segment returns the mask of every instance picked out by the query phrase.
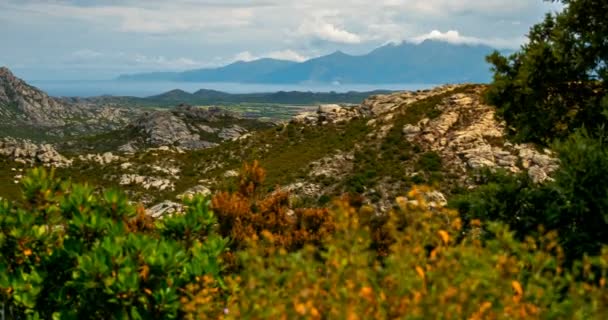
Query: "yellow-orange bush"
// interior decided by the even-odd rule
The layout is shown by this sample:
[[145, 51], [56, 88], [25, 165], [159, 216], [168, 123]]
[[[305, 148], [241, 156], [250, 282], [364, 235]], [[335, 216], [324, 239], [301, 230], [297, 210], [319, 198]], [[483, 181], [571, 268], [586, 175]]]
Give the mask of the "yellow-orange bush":
[[277, 191], [268, 195], [259, 195], [258, 189], [265, 177], [265, 172], [255, 161], [252, 165], [245, 164], [239, 178], [239, 191], [235, 193], [222, 192], [215, 195], [212, 200], [212, 207], [218, 219], [220, 227], [220, 234], [231, 237], [234, 248], [239, 249], [246, 247], [246, 242], [259, 237], [264, 231], [272, 235], [273, 244], [292, 250], [300, 248], [305, 244], [313, 244], [320, 245], [321, 240], [326, 236], [331, 233], [334, 228], [333, 220], [327, 209], [312, 208], [308, 209], [298, 209], [292, 210], [289, 205], [289, 192]]
[[[441, 208], [430, 209], [424, 201], [425, 188], [415, 188], [407, 197], [397, 199], [397, 209], [388, 215], [382, 229], [392, 240], [382, 260], [377, 259], [377, 252], [371, 245], [373, 232], [361, 211], [370, 209], [363, 206], [357, 210], [344, 201], [338, 201], [331, 210], [335, 225], [335, 232], [328, 236], [321, 247], [307, 246], [302, 250], [290, 253], [279, 248], [271, 256], [260, 254], [268, 250], [254, 245], [239, 255], [243, 268], [238, 278], [228, 281], [233, 294], [227, 305], [227, 319], [395, 319], [604, 319], [608, 311], [608, 292], [605, 287], [605, 279], [608, 266], [608, 249], [601, 257], [588, 258], [577, 264], [573, 270], [565, 270], [562, 264], [563, 256], [555, 233], [547, 232], [544, 237], [519, 243], [503, 225], [491, 224], [486, 226], [492, 233], [492, 239], [483, 241], [475, 232], [463, 233], [461, 220], [456, 212]], [[472, 225], [482, 227], [482, 221], [474, 221]]]

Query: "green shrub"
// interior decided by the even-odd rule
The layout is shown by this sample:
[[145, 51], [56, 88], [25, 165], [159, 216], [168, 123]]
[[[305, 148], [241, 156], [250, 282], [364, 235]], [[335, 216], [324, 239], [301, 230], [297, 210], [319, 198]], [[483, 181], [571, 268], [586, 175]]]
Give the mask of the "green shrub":
[[221, 284], [221, 263], [219, 258], [227, 244], [226, 240], [216, 235], [214, 231], [216, 220], [209, 208], [209, 200], [196, 198], [188, 203], [186, 213], [155, 222], [146, 216], [142, 208], [131, 205], [122, 193], [112, 190], [97, 194], [89, 186], [57, 181], [53, 174], [41, 169], [33, 169], [23, 180], [23, 201], [19, 203], [0, 202], [0, 294], [7, 316], [13, 319], [176, 319], [182, 315], [180, 300], [185, 294], [185, 286], [206, 275], [213, 277]]
[[430, 172], [440, 171], [442, 168], [442, 160], [440, 155], [435, 152], [428, 152], [421, 154], [417, 161], [416, 165], [416, 169], [418, 170]]
[[562, 0], [564, 10], [558, 13], [547, 15], [544, 21], [532, 27], [528, 36], [530, 41], [519, 51], [508, 57], [503, 57], [497, 52], [487, 58], [493, 64], [494, 80], [488, 92], [489, 101], [498, 107], [501, 114], [510, 126], [516, 129], [514, 133], [521, 139], [545, 143], [549, 143], [556, 138], [564, 138], [582, 126], [593, 130], [606, 122], [608, 68], [608, 47], [605, 40], [608, 35], [608, 23], [605, 14], [608, 7], [605, 1], [591, 0]]
[[603, 133], [596, 134], [601, 138], [592, 138], [582, 129], [565, 141], [554, 145], [560, 160], [560, 167], [554, 175], [554, 181], [542, 185], [534, 184], [526, 175], [486, 174], [487, 180], [485, 185], [472, 192], [452, 200], [452, 205], [460, 209], [466, 219], [479, 218], [485, 220], [496, 220], [506, 223], [523, 238], [535, 232], [541, 225], [550, 230], [558, 230], [562, 245], [566, 251], [570, 260], [581, 257], [584, 253], [597, 254], [604, 243], [608, 245], [608, 186], [605, 182], [608, 175], [608, 148]]
[[[275, 247], [272, 255], [262, 255], [274, 241], [270, 235], [257, 241], [259, 247], [254, 246], [238, 255], [244, 267], [238, 278], [230, 280], [232, 294], [227, 306], [227, 319], [603, 319], [608, 310], [603, 302], [608, 296], [605, 279], [608, 263], [608, 249], [600, 257], [588, 258], [580, 262], [571, 270], [563, 266], [563, 254], [557, 242], [556, 233], [549, 233], [520, 243], [504, 225], [493, 223], [486, 226], [496, 237], [484, 242], [472, 231], [462, 238], [461, 223], [457, 213], [442, 208], [429, 210], [419, 192], [425, 189], [415, 189], [407, 197], [418, 200], [418, 206], [399, 198], [397, 209], [389, 215], [383, 236], [393, 239], [386, 256], [379, 260], [372, 244], [379, 237], [368, 227], [365, 216], [374, 215], [367, 206], [356, 209], [341, 201], [336, 203], [332, 211], [336, 222], [336, 232], [320, 247], [309, 246], [300, 251], [290, 253], [279, 247]], [[476, 228], [482, 227], [481, 221], [473, 221]]]

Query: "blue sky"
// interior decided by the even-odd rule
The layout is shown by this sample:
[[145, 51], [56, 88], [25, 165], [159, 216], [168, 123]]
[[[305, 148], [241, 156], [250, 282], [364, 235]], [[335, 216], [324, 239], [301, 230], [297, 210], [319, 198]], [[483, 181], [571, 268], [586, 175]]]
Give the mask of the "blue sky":
[[147, 71], [182, 70], [223, 65], [234, 61], [270, 57], [298, 61], [340, 50], [353, 54], [361, 54], [389, 42], [411, 41], [415, 42], [430, 38], [459, 43], [479, 43], [501, 48], [516, 48], [525, 41], [525, 36], [530, 26], [541, 19], [545, 13], [559, 7], [539, 0], [248, 0], [0, 0], [0, 38], [3, 46], [0, 52], [0, 65], [5, 65], [27, 80], [74, 79], [110, 79], [120, 74]]

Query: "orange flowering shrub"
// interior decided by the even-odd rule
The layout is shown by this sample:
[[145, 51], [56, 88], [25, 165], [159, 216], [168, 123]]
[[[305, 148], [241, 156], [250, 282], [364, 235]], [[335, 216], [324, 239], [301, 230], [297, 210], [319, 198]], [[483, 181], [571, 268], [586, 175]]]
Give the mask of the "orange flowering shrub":
[[289, 193], [280, 190], [269, 195], [263, 196], [258, 193], [258, 188], [264, 182], [265, 172], [255, 161], [252, 165], [245, 164], [239, 178], [239, 191], [234, 193], [222, 192], [215, 195], [212, 200], [212, 207], [218, 219], [220, 234], [231, 237], [234, 248], [239, 249], [246, 247], [246, 242], [259, 236], [264, 232], [270, 233], [273, 237], [273, 244], [292, 250], [300, 248], [305, 244], [313, 244], [320, 245], [323, 238], [332, 232], [334, 228], [332, 218], [326, 209], [313, 208], [309, 209], [291, 209], [289, 203]]
[[[424, 199], [425, 188], [414, 188], [407, 198], [398, 198], [395, 210], [387, 215], [381, 229], [391, 240], [381, 261], [377, 260], [372, 228], [369, 223], [370, 209], [363, 206], [356, 209], [344, 201], [338, 201], [331, 210], [335, 227], [334, 231], [323, 243], [323, 248], [308, 245], [302, 250], [291, 253], [277, 246], [271, 255], [264, 254], [276, 241], [271, 233], [263, 233], [261, 238], [239, 255], [243, 268], [237, 278], [227, 280], [232, 294], [227, 306], [225, 317], [231, 319], [461, 319], [604, 319], [608, 311], [608, 292], [605, 287], [608, 267], [608, 249], [602, 256], [585, 259], [569, 270], [563, 267], [564, 256], [555, 233], [549, 232], [539, 239], [530, 238], [523, 242], [517, 241], [505, 226], [498, 224], [484, 226], [492, 232], [491, 240], [484, 241], [474, 232], [463, 233], [461, 220], [457, 212], [441, 208], [430, 209]], [[481, 230], [483, 222], [474, 220], [471, 224]]]

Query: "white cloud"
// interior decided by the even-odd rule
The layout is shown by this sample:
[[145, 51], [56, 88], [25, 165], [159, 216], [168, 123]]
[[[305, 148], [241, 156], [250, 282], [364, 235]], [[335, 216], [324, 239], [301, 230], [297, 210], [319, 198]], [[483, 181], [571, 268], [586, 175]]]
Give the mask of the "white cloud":
[[459, 31], [455, 30], [449, 30], [445, 32], [442, 32], [438, 30], [434, 30], [428, 33], [410, 38], [409, 41], [416, 43], [420, 43], [426, 40], [436, 40], [443, 41], [454, 44], [468, 44], [473, 45], [482, 44], [501, 49], [508, 48], [512, 48], [516, 46], [516, 44], [523, 43], [526, 38], [522, 36], [509, 39], [492, 37], [494, 38], [481, 38], [461, 35]]
[[101, 52], [89, 49], [82, 49], [74, 52], [63, 60], [65, 63], [71, 66], [76, 66], [85, 68], [98, 66], [100, 64], [110, 64], [114, 67], [161, 70], [165, 69], [178, 70], [183, 70], [192, 68], [209, 66], [209, 64], [189, 58], [183, 57], [172, 58], [160, 55], [156, 56], [151, 56], [139, 53], [131, 54], [123, 52]]
[[420, 43], [426, 40], [437, 40], [444, 41], [449, 43], [458, 44], [482, 44], [483, 40], [473, 37], [469, 37], [461, 35], [458, 31], [454, 30], [450, 30], [444, 33], [438, 30], [434, 30], [430, 32], [413, 38], [412, 37], [412, 41], [416, 43]]
[[237, 54], [230, 61], [243, 61], [247, 62], [264, 58], [269, 58], [299, 62], [305, 61], [309, 59], [309, 57], [303, 55], [293, 50], [286, 49], [288, 50], [274, 51], [259, 55], [255, 55], [248, 51], [244, 51]]
[[331, 23], [318, 20], [316, 21], [307, 21], [300, 25], [297, 30], [297, 34], [304, 36], [312, 36], [322, 40], [338, 43], [353, 44], [357, 44], [362, 42], [362, 38], [358, 35], [338, 27]]
[[244, 51], [237, 54], [231, 59], [234, 61], [243, 61], [247, 62], [252, 61], [258, 59], [258, 57], [254, 56], [251, 52], [247, 51]]
[[[0, 38], [7, 50], [0, 50], [0, 60], [9, 65], [50, 66], [74, 66], [88, 68], [95, 66], [100, 70], [126, 67], [125, 73], [136, 67], [151, 70], [193, 68], [222, 65], [235, 59], [248, 60], [263, 57], [270, 57], [297, 61], [339, 50], [355, 54], [363, 54], [387, 42], [418, 41], [422, 39], [435, 39], [456, 43], [481, 43], [502, 48], [516, 48], [526, 41], [525, 35], [532, 24], [541, 20], [545, 12], [556, 8], [556, 4], [535, 0], [273, 0], [0, 0]], [[239, 57], [234, 56], [235, 52], [243, 52]], [[80, 48], [96, 49], [87, 51]]]
[[51, 17], [79, 20], [88, 25], [94, 24], [106, 27], [116, 31], [138, 33], [163, 34], [229, 28], [244, 27], [250, 24], [253, 17], [253, 11], [246, 7], [214, 6], [203, 8], [194, 2], [170, 3], [158, 3], [155, 7], [135, 6], [130, 4], [122, 5], [77, 6], [61, 2], [52, 2], [50, 3], [27, 3], [19, 9], [29, 12]]
[[289, 50], [274, 51], [269, 53], [264, 56], [266, 57], [276, 59], [294, 61], [298, 62], [302, 62], [307, 60], [310, 58], [295, 51], [291, 50], [287, 49]]

